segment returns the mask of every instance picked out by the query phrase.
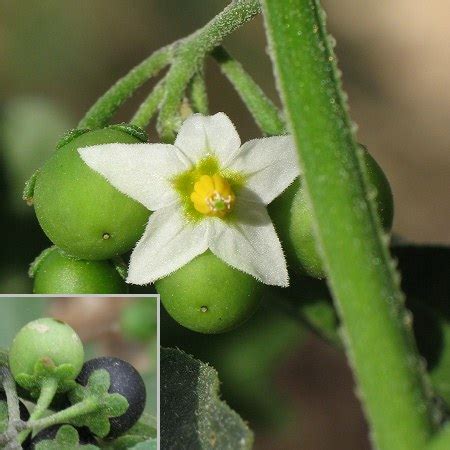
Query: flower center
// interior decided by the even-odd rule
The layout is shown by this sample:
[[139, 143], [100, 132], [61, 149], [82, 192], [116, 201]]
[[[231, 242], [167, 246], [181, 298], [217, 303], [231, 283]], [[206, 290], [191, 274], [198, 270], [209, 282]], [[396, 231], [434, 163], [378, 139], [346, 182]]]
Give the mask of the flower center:
[[212, 176], [207, 175], [203, 175], [195, 182], [193, 191], [190, 196], [190, 198], [196, 210], [202, 214], [210, 216], [223, 217], [231, 211], [235, 201], [235, 195], [231, 189], [230, 185], [226, 179], [216, 173]]

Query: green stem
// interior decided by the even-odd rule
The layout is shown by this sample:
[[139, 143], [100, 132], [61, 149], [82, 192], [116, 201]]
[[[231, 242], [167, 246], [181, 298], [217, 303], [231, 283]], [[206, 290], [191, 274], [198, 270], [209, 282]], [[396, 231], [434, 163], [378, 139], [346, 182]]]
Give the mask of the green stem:
[[264, 16], [278, 84], [291, 130], [296, 141], [299, 159], [313, 212], [319, 246], [327, 271], [334, 300], [342, 322], [346, 351], [355, 373], [359, 394], [372, 430], [371, 435], [376, 448], [384, 450], [423, 450], [433, 431], [432, 416], [423, 373], [411, 330], [397, 276], [372, 201], [352, 125], [342, 93], [334, 55], [325, 28], [323, 11], [316, 0], [263, 0]]
[[38, 420], [31, 420], [27, 423], [29, 428], [35, 428], [39, 429], [46, 428], [53, 425], [65, 423], [70, 423], [72, 419], [90, 413], [94, 412], [103, 406], [98, 401], [94, 396], [87, 398], [80, 402], [75, 404], [68, 408]]
[[143, 128], [147, 127], [157, 110], [163, 98], [164, 94], [164, 79], [161, 79], [155, 86], [148, 96], [140, 106], [138, 110], [132, 118], [131, 117], [130, 123], [137, 126]]
[[126, 100], [145, 82], [165, 67], [170, 61], [177, 43], [174, 43], [155, 52], [129, 72], [129, 73], [119, 80], [101, 97], [96, 102], [89, 110], [77, 126], [80, 128], [99, 128], [106, 125], [113, 115]]
[[160, 135], [163, 141], [172, 142], [181, 123], [178, 111], [185, 90], [189, 82], [200, 67], [205, 57], [209, 53], [223, 41], [225, 37], [250, 20], [259, 13], [261, 8], [258, 0], [235, 0], [205, 26], [182, 42], [175, 59], [166, 77], [166, 93], [162, 104], [157, 126]]
[[240, 97], [252, 115], [257, 125], [265, 135], [279, 135], [285, 133], [286, 128], [279, 111], [273, 103], [265, 94], [259, 86], [245, 70], [240, 63], [233, 58], [221, 45], [213, 51], [212, 55], [219, 65], [222, 72], [232, 84]]
[[54, 378], [49, 377], [44, 380], [41, 386], [40, 394], [35, 407], [33, 411], [30, 416], [30, 420], [34, 420], [40, 418], [47, 410], [52, 402], [57, 390], [58, 384], [58, 380]]
[[193, 77], [191, 81], [189, 98], [190, 98], [192, 108], [194, 112], [203, 114], [207, 116], [209, 112], [209, 108], [207, 91], [203, 68], [201, 68]]
[[[30, 416], [28, 424], [29, 422], [39, 419], [42, 415], [46, 413], [56, 393], [58, 385], [58, 380], [54, 378], [49, 377], [44, 380], [41, 386], [39, 397], [37, 401], [34, 409]], [[19, 435], [19, 440], [21, 443], [24, 442], [31, 430], [30, 429], [22, 431]]]

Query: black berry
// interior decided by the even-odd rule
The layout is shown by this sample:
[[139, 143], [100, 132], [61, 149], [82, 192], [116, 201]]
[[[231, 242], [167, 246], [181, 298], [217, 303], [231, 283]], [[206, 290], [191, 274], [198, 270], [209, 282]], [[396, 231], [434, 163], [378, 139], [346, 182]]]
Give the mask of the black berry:
[[85, 363], [77, 379], [78, 383], [85, 386], [91, 374], [96, 370], [103, 369], [109, 372], [110, 378], [110, 384], [109, 393], [117, 393], [126, 398], [129, 404], [128, 410], [121, 416], [110, 419], [111, 430], [107, 437], [111, 438], [119, 436], [132, 427], [138, 420], [142, 414], [146, 401], [146, 391], [143, 379], [137, 370], [129, 363], [118, 358], [112, 357], [100, 357], [89, 360]]

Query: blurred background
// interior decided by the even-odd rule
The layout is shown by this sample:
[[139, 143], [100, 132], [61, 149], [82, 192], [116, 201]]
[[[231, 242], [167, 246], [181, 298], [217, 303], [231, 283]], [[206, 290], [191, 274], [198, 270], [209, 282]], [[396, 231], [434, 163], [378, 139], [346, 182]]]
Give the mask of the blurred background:
[[[16, 2], [0, 0], [0, 173], [2, 248], [0, 259], [0, 292], [30, 292], [31, 284], [26, 275], [29, 262], [49, 244], [38, 225], [33, 211], [20, 200], [23, 183], [54, 149], [55, 142], [66, 129], [74, 127], [89, 106], [115, 81], [152, 51], [195, 30], [226, 5], [224, 0], [132, 0], [57, 0]], [[450, 29], [448, 25], [450, 2], [443, 0], [404, 0], [390, 1], [324, 0], [330, 30], [337, 40], [337, 51], [350, 103], [352, 117], [359, 126], [359, 138], [383, 167], [392, 185], [396, 208], [394, 231], [404, 239], [417, 242], [450, 243], [450, 208], [448, 199], [450, 166]], [[239, 396], [236, 373], [227, 373], [226, 367], [219, 367], [226, 399], [237, 409], [257, 432], [257, 449], [275, 448], [318, 450], [338, 449], [361, 450], [368, 447], [364, 422], [354, 396], [351, 376], [342, 355], [282, 318], [275, 322], [273, 335], [266, 335], [262, 323], [269, 323], [263, 312], [241, 332], [203, 340], [193, 334], [189, 340], [166, 318], [163, 338], [168, 343], [201, 341], [191, 352], [220, 366], [219, 347], [229, 346], [232, 364], [245, 353], [232, 353], [243, 342], [258, 342], [244, 361], [271, 381], [263, 395], [274, 402], [260, 404], [261, 391]], [[278, 104], [261, 19], [257, 18], [224, 43]], [[212, 111], [223, 110], [231, 117], [243, 139], [257, 136], [257, 129], [233, 90], [212, 61], [206, 68]], [[145, 86], [118, 116], [117, 121], [127, 120], [152, 84]], [[290, 399], [291, 406], [275, 407], [275, 392]], [[150, 128], [150, 140], [157, 140], [154, 131]], [[267, 353], [267, 358], [263, 371], [261, 359]], [[201, 352], [205, 342], [209, 352]]]
[[95, 297], [73, 298], [56, 298], [48, 299], [39, 297], [10, 297], [1, 297], [0, 302], [0, 348], [8, 349], [19, 330], [30, 321], [43, 317], [51, 317], [64, 321], [73, 328], [83, 342], [85, 353], [85, 361], [98, 356], [114, 356], [129, 362], [140, 372], [146, 385], [147, 395], [146, 412], [152, 416], [152, 421], [156, 420], [157, 410], [157, 303], [155, 298], [99, 298]]

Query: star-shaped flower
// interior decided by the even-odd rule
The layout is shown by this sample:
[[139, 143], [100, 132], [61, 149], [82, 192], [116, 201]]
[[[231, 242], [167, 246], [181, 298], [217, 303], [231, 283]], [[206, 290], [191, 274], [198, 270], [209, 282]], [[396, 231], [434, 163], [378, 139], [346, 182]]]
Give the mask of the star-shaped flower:
[[218, 257], [233, 267], [249, 274], [266, 284], [288, 286], [288, 274], [282, 248], [266, 208], [269, 203], [286, 189], [299, 173], [294, 143], [290, 136], [280, 136], [251, 140], [242, 145], [238, 134], [229, 118], [222, 112], [211, 116], [193, 115], [184, 122], [174, 144], [107, 144], [79, 149], [79, 153], [86, 164], [104, 177], [119, 190], [155, 212], [151, 215], [144, 234], [137, 244], [131, 256], [127, 282], [141, 285], [153, 282], [175, 271], [209, 249]]

